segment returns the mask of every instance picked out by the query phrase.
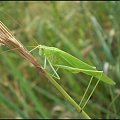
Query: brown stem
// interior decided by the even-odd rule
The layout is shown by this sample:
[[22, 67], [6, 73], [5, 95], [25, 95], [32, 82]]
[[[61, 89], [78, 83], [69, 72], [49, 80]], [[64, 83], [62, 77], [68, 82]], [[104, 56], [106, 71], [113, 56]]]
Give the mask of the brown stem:
[[80, 107], [68, 94], [53, 78], [47, 73], [33, 56], [22, 44], [21, 42], [20, 44], [20, 41], [14, 38], [14, 37], [10, 32], [6, 26], [1, 22], [0, 23], [0, 43], [1, 43], [10, 48], [10, 49], [13, 48], [18, 48], [18, 47], [21, 49], [16, 49], [16, 51], [20, 56], [24, 58], [35, 66], [36, 69], [53, 84], [69, 102], [69, 103], [73, 105], [76, 110], [81, 113], [83, 118], [89, 119], [90, 118]]

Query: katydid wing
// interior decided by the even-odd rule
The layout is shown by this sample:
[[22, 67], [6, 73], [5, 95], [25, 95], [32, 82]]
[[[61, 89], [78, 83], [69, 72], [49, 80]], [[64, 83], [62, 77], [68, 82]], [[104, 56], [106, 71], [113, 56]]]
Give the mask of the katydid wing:
[[[73, 56], [68, 53], [63, 51], [59, 49], [54, 47], [50, 47], [42, 45], [40, 45], [40, 49], [42, 52], [45, 57], [46, 55], [47, 60], [49, 60], [53, 66], [54, 66], [64, 69], [68, 70], [74, 73], [77, 73], [82, 72], [88, 75], [94, 76], [95, 77], [106, 83], [112, 85], [113, 85], [116, 83], [106, 75], [103, 73], [102, 72], [103, 72], [104, 71], [99, 71], [94, 67], [89, 65]], [[100, 79], [101, 72], [102, 74], [102, 77]]]

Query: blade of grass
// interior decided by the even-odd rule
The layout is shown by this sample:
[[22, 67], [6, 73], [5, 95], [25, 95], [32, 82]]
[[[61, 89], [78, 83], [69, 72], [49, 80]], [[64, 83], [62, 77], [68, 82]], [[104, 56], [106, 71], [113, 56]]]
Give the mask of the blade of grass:
[[18, 106], [9, 99], [6, 97], [5, 98], [5, 94], [4, 96], [0, 91], [0, 102], [7, 106], [8, 108], [14, 111], [19, 115], [20, 115], [20, 117], [24, 118], [28, 118], [26, 114], [21, 110], [18, 108]]
[[12, 75], [13, 73], [16, 78], [17, 79], [18, 79], [21, 84], [20, 84], [23, 89], [26, 93], [28, 96], [29, 94], [29, 96], [31, 100], [34, 104], [37, 110], [42, 116], [42, 117], [47, 118], [49, 118], [47, 113], [45, 109], [42, 105], [42, 104], [34, 94], [30, 87], [31, 86], [27, 83], [29, 82], [24, 82], [26, 81], [22, 76], [20, 72], [18, 71], [14, 65], [14, 63], [8, 58], [4, 55], [4, 59], [10, 68], [12, 72]]
[[[43, 68], [37, 61], [29, 51], [25, 48], [24, 47], [21, 42], [14, 38], [14, 37], [6, 26], [1, 22], [0, 23], [0, 30], [1, 34], [0, 39], [1, 37], [0, 42], [2, 43], [8, 47], [11, 48], [16, 48], [16, 45], [18, 48], [18, 46], [22, 49], [20, 49], [17, 51], [16, 51], [21, 57], [25, 59], [32, 64], [33, 64], [36, 69], [46, 78], [57, 88], [66, 99], [67, 100], [71, 103], [78, 112], [80, 112], [83, 117], [83, 118], [87, 118], [91, 119], [90, 118], [85, 111], [83, 111], [80, 107], [69, 95], [57, 82], [53, 79], [51, 75], [48, 74], [50, 73], [46, 73], [48, 72], [44, 69]], [[10, 66], [11, 64], [11, 62], [13, 61], [9, 62]], [[35, 105], [39, 105], [37, 104], [35, 103]], [[37, 100], [36, 98], [35, 102]], [[41, 106], [40, 103], [39, 106]], [[13, 67], [13, 64], [12, 65]], [[30, 92], [29, 93], [30, 95]], [[33, 96], [33, 93], [32, 94]]]
[[99, 39], [102, 44], [102, 46], [105, 52], [108, 59], [109, 61], [110, 59], [113, 64], [114, 62], [114, 60], [109, 48], [106, 43], [105, 40], [104, 36], [101, 31], [104, 31], [100, 29], [102, 29], [102, 28], [95, 17], [94, 16], [90, 16], [90, 18], [93, 24], [93, 26], [97, 35]]
[[117, 111], [115, 103], [114, 98], [113, 92], [111, 87], [109, 86], [110, 91], [109, 89], [112, 101], [112, 107], [115, 114], [116, 115], [117, 115]]
[[[23, 106], [24, 112], [26, 115], [26, 116], [29, 116], [27, 110], [28, 105], [27, 104], [25, 101], [24, 99], [23, 101], [23, 97], [19, 94], [21, 93], [16, 93], [19, 91], [15, 91], [15, 90], [12, 85], [9, 85], [8, 87], [10, 92], [13, 92], [11, 94], [15, 95], [16, 98], [19, 103], [17, 104], [21, 103], [19, 104], [23, 104], [20, 106]], [[3, 86], [4, 86], [4, 85], [3, 81], [0, 81], [0, 85]], [[29, 117], [27, 117], [27, 118], [28, 118]]]
[[[112, 105], [113, 104], [114, 104], [117, 99], [118, 99], [120, 95], [119, 94], [115, 97], [114, 98], [111, 102], [108, 108], [108, 111]], [[109, 110], [106, 117], [106, 119], [110, 119], [110, 117], [109, 117], [111, 114]], [[114, 115], [115, 113], [115, 118], [118, 119], [119, 118], [115, 112]]]
[[64, 106], [70, 110], [70, 111], [74, 111], [74, 112], [76, 111], [72, 108], [74, 107], [69, 104], [65, 102], [67, 101], [62, 100], [64, 99], [57, 98], [57, 97], [46, 90], [43, 89], [36, 86], [32, 89], [36, 89], [34, 90], [36, 91], [43, 95], [49, 99], [53, 101], [58, 104], [60, 104]]
[[77, 46], [75, 46], [71, 43], [70, 43], [68, 38], [61, 32], [59, 32], [61, 31], [57, 29], [53, 23], [50, 23], [50, 21], [47, 21], [48, 26], [52, 29], [50, 30], [54, 30], [52, 31], [59, 37], [60, 37], [64, 44], [67, 45], [74, 54], [75, 55], [82, 59], [84, 58], [82, 56], [79, 51], [79, 57], [77, 53], [78, 53], [78, 49], [75, 47]]

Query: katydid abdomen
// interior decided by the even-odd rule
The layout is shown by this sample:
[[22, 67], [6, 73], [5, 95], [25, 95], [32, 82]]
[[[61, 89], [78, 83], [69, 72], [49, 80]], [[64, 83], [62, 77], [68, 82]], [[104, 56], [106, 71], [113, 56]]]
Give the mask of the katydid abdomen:
[[96, 70], [96, 68], [87, 64], [84, 62], [65, 52], [57, 48], [44, 46], [44, 54], [48, 60], [53, 64], [51, 65], [61, 65], [68, 66], [76, 68], [84, 69], [91, 70]]

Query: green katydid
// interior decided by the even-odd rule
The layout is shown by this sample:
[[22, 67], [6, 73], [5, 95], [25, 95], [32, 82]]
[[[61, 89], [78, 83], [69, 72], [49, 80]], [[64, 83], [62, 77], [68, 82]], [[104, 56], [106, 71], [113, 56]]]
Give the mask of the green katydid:
[[48, 61], [50, 65], [54, 72], [55, 75], [56, 73], [56, 78], [60, 79], [60, 78], [55, 69], [54, 70], [54, 66], [55, 68], [56, 66], [58, 71], [58, 68], [64, 69], [74, 73], [77, 73], [82, 72], [88, 75], [92, 76], [92, 77], [84, 94], [82, 100], [81, 98], [80, 106], [85, 96], [92, 81], [93, 77], [96, 77], [98, 80], [96, 84], [88, 98], [82, 108], [83, 109], [86, 105], [88, 101], [90, 98], [90, 97], [93, 93], [100, 80], [108, 84], [113, 85], [116, 83], [108, 77], [102, 72], [104, 71], [98, 71], [96, 68], [96, 67], [91, 66], [82, 61], [67, 53], [59, 49], [54, 47], [50, 47], [42, 45], [38, 45], [38, 46], [31, 50], [30, 52], [31, 52], [37, 48], [39, 48], [39, 52], [40, 56], [42, 54], [45, 56], [44, 69], [46, 65], [46, 60]]
[[82, 108], [82, 111], [86, 105], [88, 101], [92, 95], [100, 80], [108, 84], [113, 85], [115, 84], [115, 82], [104, 74], [103, 71], [98, 71], [96, 68], [96, 67], [91, 66], [82, 61], [71, 55], [59, 49], [54, 47], [50, 47], [42, 45], [38, 45], [38, 46], [31, 50], [30, 52], [31, 52], [36, 49], [39, 48], [39, 55], [43, 55], [45, 56], [44, 67], [45, 69], [46, 65], [46, 60], [48, 61], [51, 67], [54, 72], [55, 75], [56, 73], [56, 78], [59, 79], [60, 79], [60, 78], [55, 69], [53, 68], [56, 67], [57, 67], [57, 71], [59, 68], [64, 69], [65, 69], [73, 73], [77, 73], [82, 72], [88, 75], [92, 76], [87, 88], [79, 104], [81, 106], [82, 103], [84, 98], [85, 98], [87, 92], [93, 79], [93, 77], [96, 77], [98, 80], [92, 91], [88, 97]]
[[[99, 79], [104, 82], [111, 85], [115, 85], [115, 82], [103, 73], [103, 71], [98, 71], [96, 68], [96, 67], [91, 66], [82, 61], [71, 55], [66, 52], [63, 51], [59, 49], [54, 47], [50, 47], [42, 45], [38, 45], [38, 46], [31, 50], [30, 52], [31, 52], [37, 48], [39, 48], [39, 52], [40, 56], [41, 54], [45, 56], [45, 63], [44, 67], [46, 64], [46, 60], [47, 60], [55, 73], [58, 79], [60, 79], [60, 78], [57, 73], [53, 67], [53, 66], [59, 68], [68, 70], [74, 73], [77, 73], [82, 72], [88, 75], [93, 76], [98, 79], [101, 78]], [[100, 78], [101, 74], [102, 72], [102, 77]]]

